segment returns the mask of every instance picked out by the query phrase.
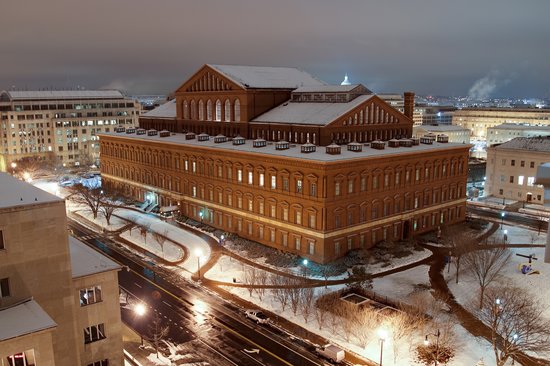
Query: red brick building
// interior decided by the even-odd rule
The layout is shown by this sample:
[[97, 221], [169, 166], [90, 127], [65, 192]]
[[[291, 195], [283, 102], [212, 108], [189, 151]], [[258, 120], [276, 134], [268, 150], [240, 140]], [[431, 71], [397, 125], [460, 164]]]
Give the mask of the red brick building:
[[[101, 168], [104, 184], [118, 186], [137, 199], [161, 206], [179, 206], [183, 214], [218, 228], [281, 250], [292, 252], [319, 262], [327, 262], [344, 255], [350, 250], [369, 247], [382, 240], [401, 240], [464, 219], [468, 152], [470, 145], [448, 143], [445, 137], [410, 139], [413, 120], [392, 108], [362, 85], [330, 86], [296, 69], [205, 65], [176, 91], [176, 99], [144, 115], [140, 125], [153, 129], [120, 129], [115, 133], [101, 135]], [[406, 93], [405, 112], [412, 114], [412, 93]]]

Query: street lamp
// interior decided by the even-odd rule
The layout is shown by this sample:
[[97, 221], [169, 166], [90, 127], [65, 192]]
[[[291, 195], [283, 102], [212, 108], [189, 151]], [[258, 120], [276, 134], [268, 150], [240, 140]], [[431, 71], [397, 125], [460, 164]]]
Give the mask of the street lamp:
[[[146, 308], [144, 304], [142, 303], [138, 303], [140, 304], [135, 305], [134, 309], [134, 313], [139, 317], [143, 317], [144, 316], [146, 312]], [[140, 331], [141, 344], [141, 348], [143, 348], [144, 344], [143, 343], [143, 336], [141, 332]]]
[[29, 183], [33, 182], [32, 181], [32, 178], [30, 173], [28, 172], [24, 172], [23, 175], [24, 180]]
[[195, 254], [197, 258], [197, 269], [198, 275], [199, 281], [201, 277], [200, 268], [200, 258], [202, 257], [203, 253], [201, 249], [199, 248], [198, 247], [195, 251]]
[[381, 327], [378, 331], [378, 333], [380, 341], [380, 360], [379, 365], [382, 366], [383, 356], [383, 349], [384, 343], [388, 337], [388, 332], [386, 329], [382, 328]]
[[505, 212], [501, 212], [501, 231], [503, 226], [503, 221], [506, 214]]
[[506, 247], [506, 243], [508, 238], [507, 235], [508, 232], [506, 228], [504, 231], [503, 239], [504, 241], [504, 247]]
[[437, 366], [438, 364], [439, 352], [439, 345], [440, 331], [438, 328], [437, 333], [430, 333], [426, 335], [425, 336], [424, 345], [427, 346], [429, 345], [429, 336], [435, 336], [436, 338], [435, 358], [434, 359], [434, 366]]
[[223, 233], [221, 236], [221, 238], [220, 243], [223, 244], [224, 242], [225, 237]]
[[304, 277], [307, 277], [307, 269], [308, 263], [309, 263], [307, 259], [304, 259], [302, 262], [302, 263], [304, 266]]
[[201, 223], [203, 223], [203, 216], [204, 214], [202, 210], [199, 212], [199, 216], [201, 220]]
[[17, 166], [18, 165], [14, 162], [11, 163], [12, 172], [12, 176], [16, 175], [15, 174], [15, 169]]

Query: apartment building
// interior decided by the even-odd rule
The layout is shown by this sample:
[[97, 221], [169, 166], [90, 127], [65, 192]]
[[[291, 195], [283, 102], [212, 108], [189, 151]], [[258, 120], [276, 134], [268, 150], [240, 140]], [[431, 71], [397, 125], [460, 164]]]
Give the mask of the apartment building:
[[16, 179], [5, 173], [0, 174], [0, 365], [49, 366], [123, 366], [122, 335], [119, 301], [118, 276], [119, 265], [67, 234], [67, 221], [64, 200]]
[[112, 131], [116, 125], [137, 126], [141, 108], [138, 102], [124, 96], [118, 91], [108, 90], [91, 91], [75, 90], [71, 91], [3, 91], [0, 95], [0, 171], [6, 171], [11, 163], [27, 157], [54, 159], [65, 166], [73, 166], [98, 164], [99, 154], [98, 133]]

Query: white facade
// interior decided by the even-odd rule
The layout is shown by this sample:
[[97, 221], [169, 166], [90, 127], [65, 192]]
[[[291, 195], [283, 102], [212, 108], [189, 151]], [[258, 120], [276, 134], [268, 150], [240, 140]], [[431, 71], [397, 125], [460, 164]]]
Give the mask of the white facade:
[[443, 134], [449, 136], [449, 142], [469, 144], [470, 142], [470, 132], [468, 129], [462, 128], [458, 126], [446, 125], [437, 126], [425, 125], [420, 126], [413, 126], [413, 136], [420, 138], [429, 133], [437, 135]]
[[487, 130], [487, 144], [489, 145], [506, 142], [518, 137], [527, 137], [550, 136], [550, 126], [546, 125], [513, 124], [506, 123], [493, 127], [489, 127]]
[[0, 93], [0, 171], [5, 171], [11, 162], [27, 157], [35, 157], [58, 158], [60, 163], [66, 166], [74, 166], [97, 163], [99, 158], [99, 145], [97, 133], [113, 131], [116, 125], [137, 126], [141, 108], [137, 101], [125, 97], [118, 91], [43, 91], [26, 92], [10, 91]]

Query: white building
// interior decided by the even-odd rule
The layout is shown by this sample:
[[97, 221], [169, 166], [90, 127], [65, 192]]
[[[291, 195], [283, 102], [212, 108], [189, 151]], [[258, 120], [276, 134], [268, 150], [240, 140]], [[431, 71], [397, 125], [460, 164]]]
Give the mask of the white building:
[[26, 157], [58, 158], [60, 163], [66, 166], [97, 163], [99, 158], [99, 146], [97, 133], [112, 131], [116, 125], [137, 126], [141, 108], [138, 102], [124, 96], [118, 91], [111, 90], [97, 91], [5, 91], [0, 93], [0, 171], [5, 171], [10, 163]]
[[490, 196], [498, 197], [512, 200], [542, 204], [544, 200], [544, 190], [543, 186], [535, 185], [535, 179], [538, 166], [550, 161], [550, 137], [534, 137], [530, 138], [518, 137], [504, 143], [492, 146], [487, 149], [487, 163], [486, 174], [487, 180], [485, 186], [486, 194]]
[[494, 127], [489, 127], [487, 130], [487, 145], [489, 145], [506, 142], [518, 137], [529, 137], [550, 136], [550, 125], [541, 125], [519, 124], [505, 123]]
[[436, 126], [432, 125], [422, 125], [420, 126], [413, 126], [413, 136], [418, 137], [422, 137], [428, 134], [439, 135], [443, 134], [449, 136], [449, 142], [469, 144], [470, 142], [470, 130], [458, 126], [448, 125], [440, 125]]

